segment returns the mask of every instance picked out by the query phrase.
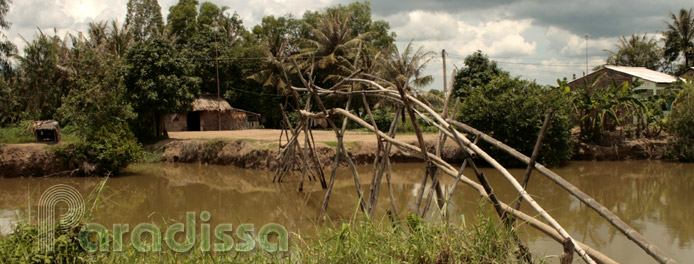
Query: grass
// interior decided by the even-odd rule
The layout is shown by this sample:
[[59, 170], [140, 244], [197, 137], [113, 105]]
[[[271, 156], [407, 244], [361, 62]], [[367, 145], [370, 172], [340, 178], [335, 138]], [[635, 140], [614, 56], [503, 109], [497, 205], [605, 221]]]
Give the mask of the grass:
[[[411, 215], [402, 220], [370, 220], [362, 216], [356, 216], [348, 222], [316, 226], [317, 234], [312, 237], [303, 237], [297, 234], [291, 234], [288, 252], [269, 253], [257, 248], [248, 252], [229, 251], [221, 253], [200, 251], [200, 235], [191, 251], [184, 253], [173, 252], [163, 243], [161, 252], [138, 252], [129, 242], [124, 242], [123, 252], [105, 252], [87, 253], [79, 245], [76, 228], [56, 233], [55, 251], [51, 254], [39, 253], [34, 246], [37, 236], [36, 226], [21, 225], [14, 234], [0, 238], [0, 263], [198, 263], [518, 263], [516, 256], [517, 248], [507, 230], [494, 218], [490, 217], [488, 212], [478, 214], [477, 222], [468, 227], [463, 219], [458, 223], [435, 222], [430, 223]], [[109, 230], [109, 241], [113, 240]], [[534, 262], [540, 263], [545, 261], [541, 259]]]
[[[343, 141], [344, 146], [348, 149], [352, 148], [357, 147], [359, 146], [359, 142], [357, 142]], [[337, 147], [337, 141], [321, 141], [321, 143], [323, 143], [331, 147]]]
[[[78, 224], [66, 229], [55, 231], [54, 251], [47, 253], [39, 251], [36, 245], [38, 238], [38, 227], [25, 220], [15, 230], [13, 234], [6, 236], [0, 236], [0, 263], [519, 263], [516, 257], [517, 247], [510, 233], [497, 218], [493, 216], [492, 209], [480, 202], [480, 209], [472, 225], [468, 225], [463, 216], [457, 223], [440, 221], [428, 222], [414, 215], [408, 215], [403, 219], [394, 219], [393, 216], [373, 221], [356, 211], [351, 219], [341, 222], [315, 226], [315, 235], [305, 237], [295, 233], [290, 234], [288, 251], [271, 253], [261, 250], [257, 242], [255, 249], [247, 252], [232, 251], [222, 252], [201, 252], [201, 233], [197, 235], [195, 244], [190, 251], [182, 253], [174, 252], [163, 241], [161, 252], [140, 252], [125, 238], [122, 252], [107, 251], [89, 253], [82, 248], [79, 241], [79, 231], [89, 220], [103, 202], [101, 193], [104, 188], [107, 178], [85, 199], [88, 217]], [[103, 235], [108, 238], [110, 250], [113, 246], [113, 231], [106, 231]], [[90, 242], [97, 243], [96, 234], [91, 232]], [[219, 243], [215, 235], [211, 233], [211, 243]], [[239, 225], [234, 225], [234, 232], [227, 234], [233, 236], [236, 232]], [[164, 233], [168, 224], [164, 223], [161, 229]], [[144, 235], [145, 239], [150, 239], [150, 235]], [[534, 262], [544, 262], [544, 258]], [[196, 226], [199, 233], [201, 226]], [[236, 246], [241, 242], [237, 239]]]
[[[0, 144], [14, 144], [31, 143], [36, 142], [35, 137], [27, 133], [25, 129], [32, 122], [21, 122], [21, 123], [7, 127], [0, 127]], [[61, 142], [65, 142], [72, 143], [77, 142], [80, 140], [72, 133], [72, 129], [70, 127], [66, 127], [61, 130]]]

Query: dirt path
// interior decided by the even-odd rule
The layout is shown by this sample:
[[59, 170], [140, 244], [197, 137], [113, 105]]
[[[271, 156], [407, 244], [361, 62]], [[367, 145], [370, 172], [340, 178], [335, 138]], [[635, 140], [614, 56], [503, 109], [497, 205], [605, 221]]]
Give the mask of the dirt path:
[[[168, 132], [170, 139], [213, 139], [217, 138], [232, 139], [247, 139], [258, 140], [277, 141], [281, 133], [280, 129], [256, 129], [252, 130], [213, 131], [195, 132]], [[365, 132], [347, 131], [344, 138], [345, 142], [375, 143], [376, 137], [373, 133]], [[314, 130], [313, 134], [316, 142], [337, 142], [334, 131], [319, 130]], [[397, 134], [397, 138], [406, 142], [417, 142], [416, 134], [409, 134]], [[437, 134], [424, 134], [424, 139], [428, 141], [432, 140], [436, 140]]]

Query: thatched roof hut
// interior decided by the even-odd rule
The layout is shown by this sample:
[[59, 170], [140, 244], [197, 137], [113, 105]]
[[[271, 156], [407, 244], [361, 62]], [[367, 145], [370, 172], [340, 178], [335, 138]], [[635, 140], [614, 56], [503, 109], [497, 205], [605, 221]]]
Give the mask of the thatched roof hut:
[[226, 100], [219, 98], [215, 95], [206, 94], [199, 97], [192, 102], [192, 111], [185, 114], [171, 114], [164, 117], [164, 123], [166, 131], [195, 131], [226, 130], [254, 129], [259, 127], [260, 114], [255, 113], [231, 107], [231, 106]]
[[219, 111], [221, 112], [234, 110], [231, 106], [226, 100], [219, 98], [215, 95], [203, 95], [199, 98], [195, 99], [192, 103], [192, 111]]
[[35, 121], [30, 124], [27, 128], [27, 132], [29, 132], [35, 136], [37, 141], [40, 142], [48, 141], [57, 142], [60, 140], [61, 133], [60, 132], [60, 127], [58, 122], [54, 120], [41, 120], [39, 121]]

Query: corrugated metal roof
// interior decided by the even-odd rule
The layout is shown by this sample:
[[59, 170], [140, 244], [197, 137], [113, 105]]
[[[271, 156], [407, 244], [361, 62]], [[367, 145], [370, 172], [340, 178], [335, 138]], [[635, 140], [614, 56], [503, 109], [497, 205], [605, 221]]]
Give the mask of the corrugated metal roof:
[[677, 79], [670, 75], [660, 72], [648, 69], [644, 67], [634, 67], [618, 66], [606, 65], [605, 67], [612, 70], [617, 71], [628, 74], [641, 79], [651, 81], [657, 83], [672, 83], [677, 81]]

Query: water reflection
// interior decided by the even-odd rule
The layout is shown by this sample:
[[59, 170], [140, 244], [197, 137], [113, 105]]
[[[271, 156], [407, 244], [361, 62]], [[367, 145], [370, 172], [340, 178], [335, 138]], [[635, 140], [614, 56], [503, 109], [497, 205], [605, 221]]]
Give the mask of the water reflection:
[[[212, 224], [227, 223], [250, 223], [260, 226], [271, 222], [283, 224], [291, 232], [310, 232], [318, 216], [325, 193], [316, 182], [306, 182], [303, 193], [298, 191], [301, 175], [289, 175], [283, 184], [272, 184], [272, 172], [239, 169], [231, 167], [188, 164], [139, 164], [129, 167], [125, 176], [110, 179], [102, 195], [104, 201], [100, 210], [96, 213], [94, 221], [109, 226], [115, 223], [128, 223], [132, 226], [144, 222], [167, 224], [183, 220], [187, 211], [201, 212], [208, 211], [212, 214]], [[683, 164], [659, 162], [573, 162], [566, 166], [555, 170], [559, 174], [604, 205], [682, 264], [694, 258], [694, 221], [694, 207], [690, 202], [694, 197], [694, 164]], [[538, 174], [533, 174], [528, 190], [544, 208], [576, 238], [621, 262], [628, 263], [651, 263], [650, 258], [591, 209], [574, 199], [552, 182]], [[39, 178], [35, 179], [0, 179], [0, 211], [26, 213], [26, 207], [35, 205], [42, 190], [54, 184], [63, 183], [76, 187], [85, 195], [100, 183], [99, 178]], [[401, 212], [413, 211], [417, 197], [425, 167], [420, 164], [396, 164], [393, 171], [393, 185], [395, 201]], [[356, 194], [351, 173], [342, 168], [338, 173], [329, 208], [329, 214], [333, 219], [350, 218], [357, 209]], [[469, 221], [479, 211], [477, 192], [460, 184], [449, 207], [452, 216], [458, 218], [462, 215]], [[559, 254], [561, 250], [556, 244], [537, 231], [528, 228], [522, 230], [524, 238], [536, 252], [547, 254]], [[490, 169], [483, 169], [501, 200], [508, 203], [516, 199], [516, 193], [500, 174]], [[390, 206], [388, 190], [384, 183], [380, 192], [378, 213], [380, 217]], [[361, 183], [370, 183], [371, 166], [360, 166]], [[520, 178], [524, 171], [520, 169], [510, 172]], [[442, 182], [448, 186], [453, 182], [445, 177]], [[523, 210], [534, 215], [525, 204]], [[368, 192], [369, 185], [363, 185], [364, 192]], [[3, 219], [0, 226], [6, 225]]]

